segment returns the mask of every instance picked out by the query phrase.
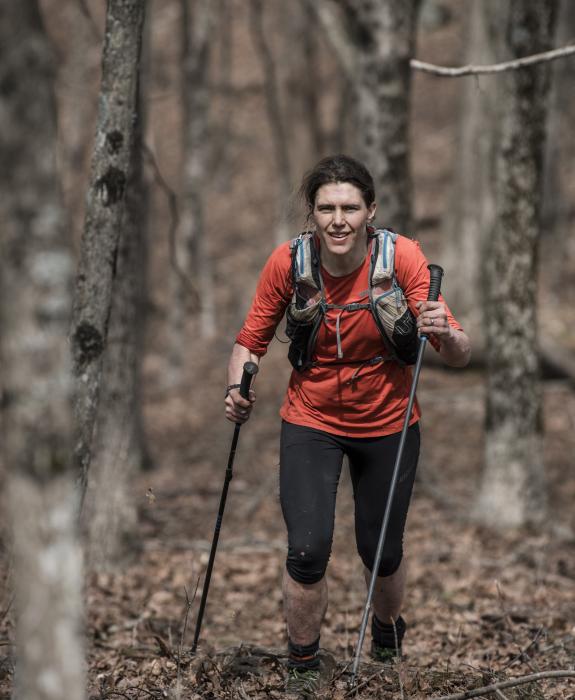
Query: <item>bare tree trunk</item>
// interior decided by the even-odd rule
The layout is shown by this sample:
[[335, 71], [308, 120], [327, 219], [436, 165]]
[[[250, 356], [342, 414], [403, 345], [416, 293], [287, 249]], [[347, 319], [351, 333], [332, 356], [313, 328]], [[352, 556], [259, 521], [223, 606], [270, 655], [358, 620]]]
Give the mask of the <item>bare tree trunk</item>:
[[[301, 55], [304, 61], [296, 64], [300, 70], [294, 80], [298, 81], [302, 98], [305, 121], [309, 126], [314, 162], [326, 155], [326, 135], [323, 127], [320, 98], [322, 97], [321, 86], [320, 60], [319, 43], [317, 37], [319, 27], [315, 15], [305, 3], [300, 11], [301, 19]], [[292, 50], [298, 41], [298, 36], [290, 36], [290, 45], [287, 49], [295, 56], [299, 55], [299, 51]]]
[[[303, 148], [307, 168], [317, 161], [326, 154], [326, 141], [327, 131], [323, 123], [323, 111], [326, 107], [327, 87], [337, 90], [336, 86], [326, 78], [325, 63], [322, 59], [322, 41], [318, 33], [319, 27], [316, 15], [305, 2], [298, 1], [290, 4], [284, 3], [278, 5], [268, 33], [278, 37], [273, 43], [278, 90], [281, 94], [283, 120], [285, 125], [285, 136], [293, 154], [294, 149], [292, 144], [297, 143], [297, 151]], [[291, 161], [292, 170], [298, 165]]]
[[140, 93], [138, 114], [130, 179], [127, 187], [126, 206], [119, 245], [107, 347], [104, 361], [103, 376], [87, 501], [86, 516], [89, 531], [88, 546], [88, 565], [92, 568], [111, 568], [123, 561], [132, 549], [136, 534], [137, 512], [132, 486], [134, 478], [142, 468], [148, 468], [150, 459], [147, 448], [142, 412], [141, 382], [142, 378], [141, 366], [145, 344], [145, 329], [147, 238], [146, 234], [147, 192], [143, 169], [143, 139], [145, 116], [145, 103]]
[[[484, 339], [479, 331], [482, 319], [482, 306], [480, 278], [480, 262], [488, 231], [493, 229], [495, 218], [495, 148], [498, 141], [498, 102], [499, 77], [488, 76], [464, 79], [459, 116], [459, 132], [455, 173], [449, 207], [445, 217], [442, 259], [446, 271], [444, 288], [447, 298], [456, 299], [458, 317], [468, 333], [477, 339], [477, 343], [483, 344]], [[506, 4], [472, 0], [467, 21], [467, 63], [487, 64], [496, 62], [501, 54], [500, 48], [503, 41], [501, 26], [497, 19], [506, 12]]]
[[71, 396], [72, 384], [66, 337], [70, 315], [73, 260], [56, 167], [56, 109], [54, 95], [55, 59], [47, 41], [36, 0], [0, 4], [0, 214], [0, 362], [3, 398], [1, 404], [2, 433], [0, 448], [8, 473], [6, 506], [12, 520], [17, 657], [14, 697], [19, 700], [78, 700], [84, 697], [82, 622], [82, 573], [81, 552], [76, 530], [76, 495], [70, 453]]
[[[542, 254], [544, 280], [563, 301], [571, 304], [575, 303], [575, 287], [572, 283], [572, 276], [575, 263], [575, 237], [572, 233], [575, 223], [575, 147], [573, 136], [573, 124], [575, 120], [575, 92], [573, 88], [573, 61], [555, 61], [552, 67], [552, 81], [545, 166], [543, 205], [543, 228], [544, 244]], [[555, 43], [558, 47], [571, 43], [575, 36], [575, 3], [571, 0], [562, 0], [559, 11]]]
[[96, 139], [93, 153], [91, 177], [86, 206], [86, 216], [75, 293], [71, 333], [71, 343], [75, 381], [75, 419], [77, 434], [74, 453], [77, 467], [81, 501], [86, 489], [93, 432], [96, 419], [104, 349], [106, 344], [112, 293], [112, 285], [116, 270], [118, 245], [133, 147], [134, 117], [136, 106], [141, 40], [144, 15], [144, 0], [108, 0], [102, 64], [102, 78]]
[[349, 24], [353, 29], [352, 41], [358, 56], [357, 109], [357, 135], [359, 152], [374, 176], [378, 201], [377, 221], [405, 232], [413, 230], [412, 211], [412, 186], [409, 161], [409, 134], [411, 73], [409, 62], [415, 52], [415, 41], [419, 0], [406, 0], [402, 2], [386, 0], [376, 3], [365, 0], [342, 0]]
[[[542, 441], [541, 396], [537, 355], [536, 287], [537, 283], [536, 249], [540, 230], [542, 167], [549, 78], [549, 66], [544, 64], [527, 70], [512, 71], [503, 78], [502, 112], [500, 121], [501, 135], [496, 164], [496, 223], [490, 234], [485, 257], [486, 343], [488, 364], [485, 466], [476, 511], [479, 520], [494, 527], [520, 526], [530, 522], [541, 522], [545, 516], [546, 504]], [[557, 2], [546, 0], [511, 0], [507, 21], [502, 27], [510, 56], [514, 58], [549, 50]]]
[[[409, 158], [409, 121], [411, 74], [409, 62], [415, 51], [416, 28], [420, 0], [406, 0], [402, 3], [391, 0], [337, 0], [336, 4], [331, 0], [307, 0], [308, 6], [314, 10], [324, 28], [327, 37], [337, 53], [342, 66], [356, 90], [355, 130], [359, 155], [366, 162], [374, 177], [378, 199], [377, 221], [403, 232], [412, 231], [412, 189]], [[337, 5], [341, 10], [340, 16], [334, 9]]]
[[[199, 291], [199, 325], [200, 337], [213, 338], [216, 331], [216, 312], [211, 258], [208, 251], [205, 227], [204, 203], [208, 173], [208, 125], [210, 98], [209, 71], [211, 32], [213, 27], [214, 5], [210, 0], [195, 0], [190, 11], [189, 0], [181, 0], [182, 77], [181, 90], [183, 128], [182, 187], [180, 217], [175, 251], [178, 269], [194, 281], [194, 285]], [[170, 363], [174, 381], [180, 383], [188, 348], [188, 336], [191, 301], [189, 286], [181, 274], [172, 274], [172, 301], [170, 305]]]
[[[218, 68], [214, 80], [216, 88], [215, 92], [220, 96], [218, 111], [219, 117], [216, 129], [212, 128], [212, 134], [208, 170], [214, 174], [214, 185], [218, 193], [226, 193], [231, 190], [232, 182], [232, 169], [230, 165], [230, 152], [233, 139], [233, 115], [235, 106], [232, 86], [233, 80], [234, 48], [236, 41], [236, 17], [237, 9], [234, 4], [233, 0], [218, 0], [217, 7], [217, 27], [218, 31], [217, 42]], [[218, 103], [216, 95], [214, 100]]]
[[274, 57], [267, 40], [264, 25], [263, 5], [262, 0], [250, 0], [250, 25], [253, 42], [260, 59], [264, 76], [264, 94], [269, 124], [271, 128], [276, 167], [276, 173], [279, 180], [279, 200], [275, 237], [278, 244], [289, 239], [290, 229], [286, 215], [286, 210], [292, 194], [292, 170], [288, 147], [287, 137], [280, 97], [280, 93]]
[[205, 227], [204, 202], [208, 177], [208, 161], [210, 90], [209, 73], [211, 42], [215, 14], [213, 0], [194, 0], [192, 13], [188, 11], [188, 0], [182, 0], [183, 75], [182, 92], [184, 143], [182, 186], [181, 231], [180, 236], [182, 248], [186, 248], [190, 264], [188, 268], [200, 291], [199, 326], [201, 337], [209, 339], [214, 337], [216, 332], [216, 311], [212, 264]]

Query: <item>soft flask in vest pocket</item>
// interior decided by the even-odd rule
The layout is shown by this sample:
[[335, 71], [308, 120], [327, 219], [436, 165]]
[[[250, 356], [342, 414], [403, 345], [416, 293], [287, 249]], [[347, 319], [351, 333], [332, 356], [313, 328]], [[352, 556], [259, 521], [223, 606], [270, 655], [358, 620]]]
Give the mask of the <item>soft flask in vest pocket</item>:
[[291, 242], [292, 254], [292, 276], [294, 287], [294, 293], [293, 298], [286, 311], [286, 335], [291, 341], [288, 353], [288, 358], [293, 367], [301, 372], [311, 364], [311, 356], [324, 310], [322, 305], [323, 295], [323, 287], [319, 267], [319, 257], [315, 244], [313, 234], [309, 232], [305, 232]]
[[394, 353], [399, 361], [404, 364], [409, 365], [416, 363], [419, 345], [416, 321], [415, 317], [409, 308], [402, 290], [395, 282], [390, 280], [392, 286], [386, 291], [382, 291], [382, 285], [377, 285], [370, 290], [370, 295], [373, 295], [373, 302], [374, 316], [381, 333], [389, 339]]

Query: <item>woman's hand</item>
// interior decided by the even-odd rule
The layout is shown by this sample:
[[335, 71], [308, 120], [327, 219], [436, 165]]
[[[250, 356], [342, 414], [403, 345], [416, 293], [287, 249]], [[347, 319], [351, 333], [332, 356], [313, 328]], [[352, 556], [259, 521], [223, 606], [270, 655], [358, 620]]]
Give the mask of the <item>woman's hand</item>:
[[239, 384], [243, 375], [243, 369], [246, 362], [252, 362], [259, 365], [259, 357], [243, 346], [235, 342], [228, 366], [228, 384], [235, 387], [230, 389], [226, 392], [225, 403], [225, 412], [226, 418], [232, 422], [242, 424], [249, 419], [253, 405], [256, 399], [255, 391], [250, 388], [249, 395], [249, 400], [241, 397], [239, 390]]
[[451, 335], [451, 328], [449, 324], [445, 304], [438, 301], [419, 301], [416, 306], [419, 311], [419, 315], [417, 319], [417, 326], [420, 335], [434, 335], [442, 337]]
[[243, 398], [240, 394], [239, 388], [235, 388], [230, 390], [225, 399], [225, 412], [226, 418], [232, 422], [239, 424], [245, 423], [249, 418], [256, 399], [256, 395], [254, 390], [249, 390], [249, 400]]
[[430, 301], [418, 302], [416, 306], [419, 311], [419, 315], [417, 319], [417, 326], [420, 335], [435, 335], [440, 341], [440, 354], [447, 365], [455, 367], [463, 367], [468, 364], [471, 354], [471, 345], [468, 336], [461, 330], [457, 330], [449, 325], [445, 306], [442, 302]]

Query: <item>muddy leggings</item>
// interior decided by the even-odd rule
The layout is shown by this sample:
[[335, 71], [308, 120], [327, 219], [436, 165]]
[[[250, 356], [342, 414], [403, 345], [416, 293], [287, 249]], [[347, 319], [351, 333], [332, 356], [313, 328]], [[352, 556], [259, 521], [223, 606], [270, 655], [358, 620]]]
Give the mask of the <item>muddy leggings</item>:
[[[288, 532], [288, 552], [286, 566], [291, 577], [300, 583], [312, 584], [321, 580], [325, 574], [331, 550], [335, 512], [336, 494], [344, 455], [348, 456], [355, 504], [355, 529], [358, 552], [365, 566], [371, 571], [374, 560], [400, 437], [400, 433], [376, 438], [347, 438], [311, 428], [291, 424], [283, 421], [280, 448], [280, 501]], [[386, 540], [378, 572], [378, 576], [389, 576], [399, 568], [403, 554], [403, 534], [418, 460], [420, 439], [418, 423], [409, 427], [388, 526]]]

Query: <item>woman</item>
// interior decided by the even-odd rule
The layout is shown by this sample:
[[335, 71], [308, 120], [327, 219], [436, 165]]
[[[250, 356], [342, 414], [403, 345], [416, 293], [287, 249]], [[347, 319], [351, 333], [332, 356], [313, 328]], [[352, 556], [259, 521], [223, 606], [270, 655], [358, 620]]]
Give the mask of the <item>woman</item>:
[[[336, 492], [344, 454], [348, 456], [354, 494], [357, 547], [369, 581], [411, 382], [411, 370], [393, 356], [393, 349], [383, 336], [366, 296], [369, 287], [373, 222], [376, 208], [373, 179], [363, 164], [345, 155], [325, 158], [305, 176], [301, 189], [313, 228], [313, 249], [318, 251], [320, 279], [306, 301], [295, 275], [293, 242], [280, 245], [269, 258], [261, 274], [251, 308], [234, 346], [228, 369], [229, 386], [225, 398], [227, 419], [243, 424], [249, 417], [256, 398], [252, 391], [249, 401], [240, 396], [238, 387], [245, 361], [259, 362], [288, 306], [293, 310], [315, 304], [322, 309], [316, 337], [305, 363], [295, 366], [280, 413], [282, 420], [280, 451], [280, 499], [288, 534], [288, 552], [283, 586], [289, 650], [288, 690], [319, 685], [319, 641], [321, 625], [327, 606], [326, 570], [332, 542]], [[405, 590], [405, 567], [402, 539], [419, 451], [419, 406], [414, 407], [373, 600], [372, 655], [381, 661], [392, 657], [406, 630], [400, 613]], [[416, 242], [399, 235], [393, 246], [396, 280], [402, 289], [414, 321], [414, 332], [426, 334], [447, 365], [463, 367], [470, 358], [470, 342], [443, 301], [426, 302], [430, 280], [426, 260]], [[302, 345], [309, 347], [309, 331]]]

